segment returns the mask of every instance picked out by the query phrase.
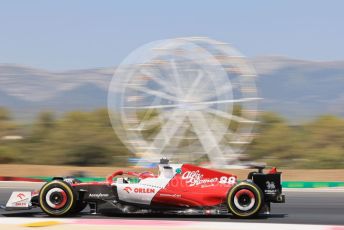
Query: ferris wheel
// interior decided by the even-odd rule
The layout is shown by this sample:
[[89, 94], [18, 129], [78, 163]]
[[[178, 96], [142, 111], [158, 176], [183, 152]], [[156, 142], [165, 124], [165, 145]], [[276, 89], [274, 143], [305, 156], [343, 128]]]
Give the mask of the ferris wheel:
[[253, 128], [257, 121], [257, 104], [258, 100], [255, 82], [256, 75], [253, 68], [240, 53], [228, 44], [202, 37], [192, 37], [162, 40], [150, 43], [139, 48], [129, 55], [116, 70], [109, 88], [108, 101], [109, 115], [114, 129], [124, 144], [134, 153], [140, 156], [143, 161], [153, 162], [163, 157], [189, 162], [209, 160], [213, 166], [220, 167], [229, 164], [240, 164], [241, 155], [246, 146], [250, 143], [254, 135]]

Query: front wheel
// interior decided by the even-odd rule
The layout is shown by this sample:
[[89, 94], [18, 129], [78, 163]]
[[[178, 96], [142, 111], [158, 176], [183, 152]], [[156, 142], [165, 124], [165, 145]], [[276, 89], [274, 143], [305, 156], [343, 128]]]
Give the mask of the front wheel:
[[227, 203], [229, 211], [236, 217], [241, 218], [250, 218], [256, 216], [259, 212], [262, 206], [263, 202], [263, 194], [260, 188], [256, 185], [252, 183], [246, 182], [241, 182], [230, 189], [227, 196]]
[[45, 184], [41, 189], [39, 195], [39, 203], [42, 210], [49, 215], [56, 217], [65, 216], [69, 214], [72, 214], [74, 209], [76, 205], [76, 194], [68, 183], [60, 180], [55, 180]]

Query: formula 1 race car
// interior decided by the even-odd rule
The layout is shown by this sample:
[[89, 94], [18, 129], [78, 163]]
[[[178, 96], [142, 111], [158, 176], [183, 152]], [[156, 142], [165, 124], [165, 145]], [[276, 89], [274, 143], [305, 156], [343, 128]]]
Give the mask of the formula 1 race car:
[[158, 175], [148, 172], [141, 173], [117, 171], [107, 177], [105, 181], [84, 183], [74, 178], [55, 178], [42, 186], [40, 190], [35, 192], [19, 191], [13, 192], [5, 208], [9, 210], [24, 210], [39, 207], [47, 214], [54, 217], [71, 215], [81, 212], [88, 204], [92, 213], [110, 214], [114, 215], [118, 213], [136, 214], [153, 213], [190, 215], [216, 215], [230, 214], [240, 218], [250, 218], [262, 213], [270, 213], [270, 203], [285, 203], [285, 197], [282, 193], [281, 178], [281, 173], [274, 168], [267, 173], [263, 173], [263, 167], [256, 172], [249, 173], [248, 178], [240, 182], [237, 181], [237, 176], [231, 174], [200, 167], [189, 164], [170, 164], [167, 159], [162, 159], [158, 167], [159, 171]]

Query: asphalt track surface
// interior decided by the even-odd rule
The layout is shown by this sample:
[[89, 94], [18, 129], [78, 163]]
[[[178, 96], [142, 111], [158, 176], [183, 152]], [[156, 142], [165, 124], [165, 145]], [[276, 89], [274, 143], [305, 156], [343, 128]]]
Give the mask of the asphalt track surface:
[[[340, 190], [333, 192], [327, 190], [325, 191], [308, 191], [303, 190], [299, 191], [286, 191], [286, 204], [272, 204], [271, 209], [271, 214], [268, 216], [264, 216], [254, 219], [243, 220], [235, 219], [230, 216], [197, 216], [155, 215], [131, 215], [111, 216], [93, 215], [89, 214], [87, 209], [81, 213], [81, 215], [75, 216], [72, 218], [103, 219], [129, 219], [164, 220], [195, 221], [235, 222], [260, 223], [277, 223], [300, 224], [311, 224], [334, 225], [344, 225], [344, 190]], [[0, 217], [4, 217], [8, 218], [15, 217], [23, 217], [32, 218], [39, 217], [41, 218], [48, 217], [38, 209], [27, 210], [29, 211], [15, 211], [7, 212], [3, 210], [0, 210]], [[5, 204], [13, 190], [22, 191], [28, 191], [28, 188], [22, 189], [18, 188], [12, 189], [8, 187], [4, 188], [0, 188], [0, 204]]]

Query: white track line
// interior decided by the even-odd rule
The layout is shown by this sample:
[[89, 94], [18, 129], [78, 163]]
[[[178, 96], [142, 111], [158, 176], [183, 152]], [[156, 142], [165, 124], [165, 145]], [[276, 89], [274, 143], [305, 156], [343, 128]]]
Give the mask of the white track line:
[[170, 229], [204, 229], [206, 230], [211, 229], [242, 230], [262, 229], [267, 230], [329, 230], [334, 229], [343, 230], [344, 226], [318, 225], [290, 224], [255, 223], [235, 222], [225, 222], [199, 221], [201, 222], [191, 221], [147, 220], [135, 220], [134, 218], [130, 220], [126, 219], [89, 219], [55, 218], [23, 218], [11, 217], [13, 218], [0, 217], [0, 224], [15, 225], [17, 226], [25, 224], [50, 221], [57, 221], [65, 224], [72, 225], [75, 230], [86, 226], [84, 225], [91, 226], [95, 229], [102, 226], [110, 226], [114, 229], [128, 228], [133, 229], [141, 228], [139, 229], [147, 229], [160, 227]]

